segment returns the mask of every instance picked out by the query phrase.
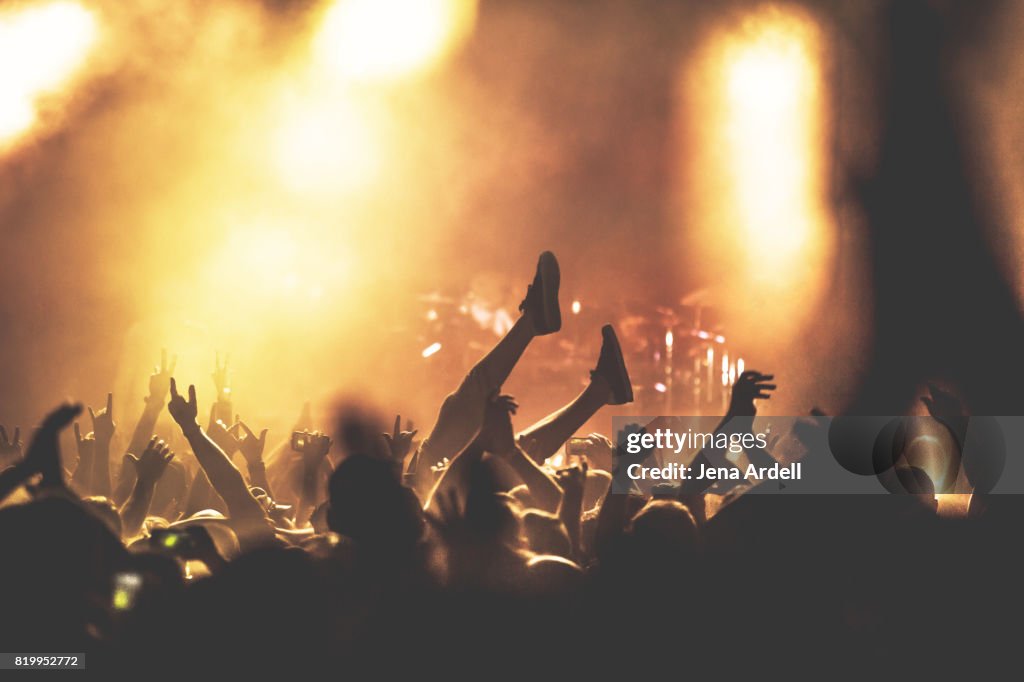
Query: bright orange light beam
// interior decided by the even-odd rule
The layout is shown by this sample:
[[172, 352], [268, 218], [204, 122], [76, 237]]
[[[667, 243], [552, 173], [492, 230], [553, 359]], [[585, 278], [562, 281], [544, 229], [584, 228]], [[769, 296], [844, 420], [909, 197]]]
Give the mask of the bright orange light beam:
[[37, 104], [40, 98], [63, 88], [80, 67], [96, 40], [98, 31], [94, 15], [75, 2], [61, 1], [39, 6], [22, 7], [0, 13], [0, 148], [7, 146], [34, 126], [38, 118]]

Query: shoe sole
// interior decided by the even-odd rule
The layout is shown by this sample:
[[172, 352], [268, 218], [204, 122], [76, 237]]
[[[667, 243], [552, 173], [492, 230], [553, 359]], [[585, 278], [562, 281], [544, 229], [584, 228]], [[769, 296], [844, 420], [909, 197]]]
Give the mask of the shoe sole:
[[553, 333], [559, 331], [561, 327], [561, 318], [558, 297], [560, 282], [560, 268], [556, 258], [552, 252], [546, 251], [541, 254], [538, 263], [538, 267], [541, 277], [542, 290], [540, 294], [543, 329], [537, 331], [540, 335]]
[[602, 329], [603, 342], [608, 343], [613, 352], [613, 358], [615, 365], [615, 375], [608, 378], [613, 395], [613, 400], [615, 405], [633, 402], [633, 393], [630, 379], [625, 364], [620, 344], [614, 329], [611, 325], [605, 325]]

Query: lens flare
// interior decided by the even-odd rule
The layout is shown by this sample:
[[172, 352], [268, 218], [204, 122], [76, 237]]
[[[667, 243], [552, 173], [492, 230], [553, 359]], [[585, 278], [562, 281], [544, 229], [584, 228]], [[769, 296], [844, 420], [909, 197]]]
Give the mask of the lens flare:
[[10, 10], [0, 13], [0, 147], [6, 146], [31, 128], [37, 122], [40, 99], [64, 87], [81, 67], [96, 40], [98, 31], [95, 19], [89, 11], [74, 2], [56, 2], [47, 5]]
[[396, 78], [427, 70], [447, 56], [467, 38], [476, 22], [477, 0], [339, 0], [327, 10], [315, 43], [317, 59], [328, 69], [345, 78], [356, 80], [372, 80]]

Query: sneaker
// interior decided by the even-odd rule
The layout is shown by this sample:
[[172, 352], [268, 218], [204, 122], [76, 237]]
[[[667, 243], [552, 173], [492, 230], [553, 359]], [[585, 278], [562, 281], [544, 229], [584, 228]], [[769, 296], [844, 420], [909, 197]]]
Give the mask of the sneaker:
[[600, 376], [607, 382], [612, 394], [609, 404], [618, 405], [633, 402], [633, 393], [630, 379], [625, 364], [621, 348], [613, 327], [606, 324], [602, 329], [603, 341], [596, 368], [591, 372], [591, 377]]
[[529, 285], [525, 299], [519, 306], [519, 310], [531, 316], [537, 336], [557, 332], [561, 327], [561, 318], [558, 297], [560, 281], [560, 272], [557, 260], [553, 253], [546, 251], [540, 255], [533, 283]]

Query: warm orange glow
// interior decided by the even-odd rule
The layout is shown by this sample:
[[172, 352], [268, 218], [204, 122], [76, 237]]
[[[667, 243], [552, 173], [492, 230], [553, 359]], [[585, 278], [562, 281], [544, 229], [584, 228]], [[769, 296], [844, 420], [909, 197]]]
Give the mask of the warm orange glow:
[[772, 258], [776, 274], [804, 258], [812, 251], [821, 219], [821, 193], [822, 157], [820, 141], [822, 104], [819, 100], [820, 68], [816, 59], [818, 34], [813, 26], [803, 19], [775, 11], [766, 11], [747, 20], [737, 34], [729, 38], [723, 50], [721, 66], [723, 86], [721, 130], [728, 183], [724, 198], [733, 208], [734, 218], [748, 249], [759, 259]]
[[273, 154], [280, 179], [287, 189], [298, 192], [351, 190], [366, 186], [374, 179], [377, 167], [377, 158], [371, 129], [363, 116], [343, 97], [333, 97], [320, 93], [316, 95], [297, 99], [291, 98], [284, 109], [274, 141], [275, 147]]
[[938, 514], [945, 517], [965, 517], [968, 511], [971, 495], [969, 494], [938, 494], [935, 496], [938, 504]]
[[349, 79], [385, 79], [403, 76], [428, 69], [446, 56], [468, 36], [475, 24], [477, 5], [476, 0], [337, 0], [326, 13], [315, 46], [318, 60], [334, 73]]
[[0, 147], [4, 146], [30, 129], [38, 120], [37, 104], [40, 98], [64, 87], [83, 63], [97, 37], [97, 27], [93, 14], [75, 2], [55, 2], [49, 4], [19, 8], [0, 13]]
[[802, 334], [829, 282], [829, 262], [834, 250], [834, 232], [829, 204], [828, 116], [824, 77], [827, 55], [821, 27], [800, 8], [768, 3], [726, 23], [709, 33], [706, 45], [687, 61], [681, 105], [687, 130], [679, 153], [687, 166], [682, 207], [689, 255], [718, 301], [733, 344], [757, 350], [762, 359], [783, 351]]
[[[382, 300], [401, 300], [398, 282], [413, 256], [387, 246], [401, 239], [423, 240], [434, 224], [420, 209], [430, 201], [436, 165], [429, 151], [434, 137], [452, 125], [448, 104], [415, 79], [428, 70], [440, 81], [440, 66], [472, 28], [477, 3], [431, 0], [322, 2], [308, 33], [297, 30], [280, 39], [291, 44], [267, 48], [273, 17], [260, 3], [201, 3], [199, 37], [187, 39], [178, 58], [159, 62], [159, 71], [174, 89], [161, 92], [155, 104], [116, 121], [108, 133], [124, 157], [144, 156], [148, 162], [137, 171], [144, 179], [149, 168], [178, 168], [173, 192], [149, 193], [147, 184], [124, 179], [138, 189], [146, 227], [139, 232], [151, 257], [137, 259], [138, 269], [161, 273], [136, 295], [144, 319], [127, 344], [125, 365], [148, 360], [154, 348], [166, 346], [179, 355], [181, 376], [204, 377], [212, 349], [231, 350], [239, 399], [268, 404], [302, 404], [311, 386], [324, 384], [318, 368], [331, 367], [333, 386], [365, 372], [365, 353], [377, 351], [379, 343], [358, 332], [376, 315]], [[288, 381], [257, 389], [268, 358], [274, 358], [274, 374]], [[172, 104], [184, 101], [188, 116], [167, 117]], [[342, 332], [351, 332], [345, 353], [336, 352], [335, 342]], [[180, 125], [187, 135], [163, 136]], [[178, 143], [152, 149], [149, 141]], [[127, 174], [125, 162], [117, 162], [115, 172]], [[164, 0], [168, 7], [191, 5]]]

